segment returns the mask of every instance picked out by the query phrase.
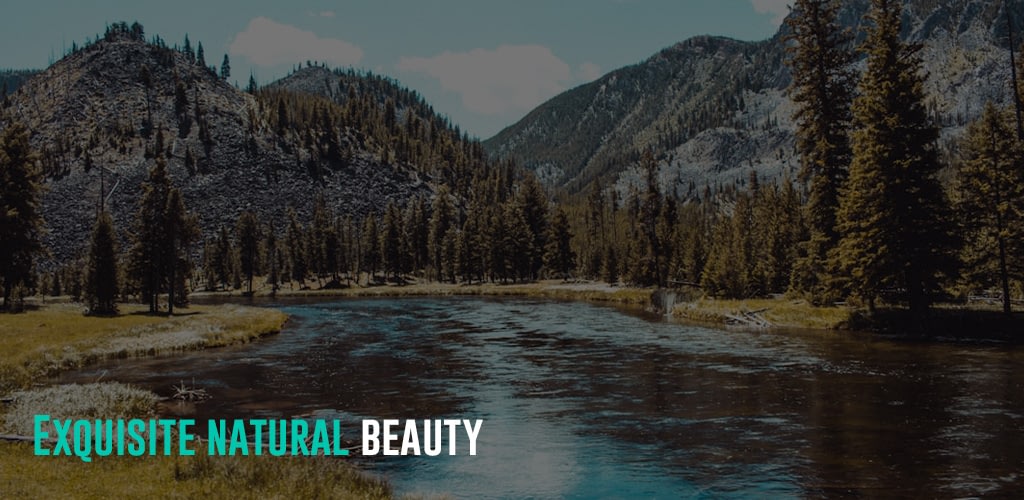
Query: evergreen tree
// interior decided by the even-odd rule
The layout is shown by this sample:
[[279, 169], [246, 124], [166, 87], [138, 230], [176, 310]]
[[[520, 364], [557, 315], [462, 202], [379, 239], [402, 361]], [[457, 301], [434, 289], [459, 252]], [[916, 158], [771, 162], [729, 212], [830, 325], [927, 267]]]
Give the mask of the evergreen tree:
[[631, 276], [631, 281], [640, 286], [664, 285], [659, 281], [662, 274], [659, 265], [662, 257], [661, 246], [657, 232], [658, 220], [662, 205], [662, 198], [657, 181], [657, 167], [652, 154], [646, 151], [643, 160], [643, 168], [646, 175], [646, 190], [639, 202], [636, 223], [633, 250], [631, 257], [633, 269]]
[[118, 265], [117, 260], [116, 237], [113, 226], [113, 222], [108, 212], [102, 211], [98, 216], [91, 235], [86, 273], [85, 296], [91, 314], [113, 314], [117, 313], [116, 300], [118, 292]]
[[607, 250], [608, 246], [606, 234], [605, 211], [605, 198], [600, 179], [596, 179], [591, 187], [591, 191], [588, 197], [586, 227], [587, 242], [583, 254], [584, 262], [581, 266], [585, 275], [595, 279], [599, 274], [606, 274], [603, 264], [608, 254]]
[[233, 246], [226, 226], [221, 226], [215, 244], [213, 265], [218, 282], [222, 284], [225, 290], [231, 285], [233, 258]]
[[403, 227], [405, 231], [405, 243], [406, 267], [405, 271], [419, 272], [428, 267], [428, 248], [429, 226], [428, 215], [424, 199], [419, 195], [411, 200], [404, 216]]
[[184, 41], [182, 52], [190, 63], [195, 63], [195, 54], [192, 48], [191, 43], [187, 34], [186, 33]]
[[179, 191], [172, 187], [165, 162], [161, 157], [150, 171], [148, 179], [143, 184], [143, 192], [136, 217], [133, 247], [131, 253], [130, 277], [140, 292], [142, 300], [148, 304], [151, 314], [158, 311], [158, 295], [168, 292], [168, 313], [173, 314], [173, 306], [183, 304], [186, 299], [181, 286], [189, 272], [187, 249], [198, 232], [196, 221], [187, 213]]
[[228, 54], [225, 53], [220, 69], [220, 78], [226, 81], [230, 78], [231, 70], [230, 62]]
[[1003, 312], [1011, 313], [1010, 281], [1024, 279], [1024, 171], [1021, 167], [1022, 151], [1008, 116], [989, 102], [980, 118], [969, 126], [963, 145], [964, 157], [959, 164], [954, 190], [956, 207], [965, 236], [964, 247], [961, 253], [966, 278], [970, 283], [985, 286], [997, 285], [1001, 291]]
[[516, 281], [532, 279], [534, 275], [532, 267], [535, 255], [543, 255], [543, 248], [539, 249], [533, 248], [537, 241], [530, 228], [523, 205], [515, 201], [511, 200], [504, 205], [501, 217], [503, 230], [495, 244], [502, 246], [499, 253], [501, 261], [496, 263], [499, 275], [504, 281], [510, 278]]
[[455, 274], [442, 272], [443, 268], [451, 269], [452, 265], [444, 266], [443, 251], [444, 245], [450, 238], [448, 233], [454, 226], [454, 209], [449, 198], [450, 194], [446, 187], [442, 186], [436, 193], [432, 206], [432, 212], [429, 224], [428, 241], [428, 250], [432, 271], [440, 280], [444, 281], [446, 276]]
[[319, 280], [328, 275], [336, 279], [337, 270], [338, 236], [334, 229], [333, 216], [322, 193], [317, 193], [314, 199], [312, 223], [309, 232], [307, 247], [308, 264]]
[[380, 246], [386, 280], [389, 274], [396, 279], [401, 273], [403, 265], [402, 260], [402, 245], [403, 241], [402, 218], [399, 208], [392, 200], [386, 207], [383, 219], [383, 226], [380, 235]]
[[306, 252], [303, 235], [303, 229], [298, 220], [298, 216], [294, 208], [288, 207], [288, 227], [286, 233], [286, 244], [289, 263], [288, 267], [290, 271], [290, 281], [298, 281], [301, 288], [308, 273], [308, 264], [306, 260]]
[[239, 217], [236, 224], [235, 236], [241, 268], [241, 272], [245, 275], [247, 283], [247, 293], [251, 294], [255, 275], [259, 268], [259, 246], [261, 238], [259, 224], [253, 211], [245, 210]]
[[547, 244], [548, 228], [548, 199], [543, 187], [535, 175], [528, 172], [522, 181], [518, 193], [518, 202], [522, 208], [523, 215], [532, 241], [529, 242], [530, 253], [527, 257], [529, 261], [529, 279], [538, 279], [540, 270], [544, 263], [544, 252]]
[[568, 278], [575, 265], [575, 255], [571, 247], [572, 236], [569, 225], [568, 217], [563, 209], [555, 209], [548, 231], [547, 242], [544, 257], [545, 265], [551, 273], [560, 276], [564, 279]]
[[368, 280], [372, 282], [377, 271], [380, 267], [381, 257], [379, 232], [376, 217], [371, 215], [364, 218], [362, 235], [363, 263], [363, 267], [368, 271]]
[[247, 85], [246, 90], [249, 94], [256, 94], [258, 87], [254, 74], [250, 73], [249, 81]]
[[201, 67], [206, 68], [205, 55], [202, 43], [201, 41], [197, 43], [196, 56], [196, 64]]
[[175, 306], [183, 307], [188, 304], [186, 282], [191, 273], [192, 269], [189, 253], [189, 248], [199, 233], [198, 220], [187, 212], [180, 190], [176, 188], [171, 188], [168, 193], [167, 204], [165, 208], [165, 240], [167, 261], [164, 268], [167, 273], [166, 281], [168, 293], [168, 315], [172, 314]]
[[41, 240], [43, 229], [43, 220], [40, 213], [41, 206], [42, 174], [36, 164], [37, 155], [30, 147], [28, 129], [19, 122], [10, 122], [0, 136], [0, 279], [3, 285], [3, 309], [12, 310], [12, 296], [17, 286], [31, 286], [35, 256], [43, 251]]
[[836, 253], [839, 265], [851, 280], [852, 290], [873, 305], [874, 299], [887, 290], [903, 290], [913, 316], [918, 320], [930, 304], [930, 295], [937, 287], [940, 274], [950, 267], [950, 231], [944, 193], [936, 177], [939, 167], [936, 143], [938, 131], [930, 122], [925, 107], [919, 47], [901, 42], [901, 3], [895, 0], [873, 0], [869, 18], [872, 23], [862, 49], [867, 53], [867, 68], [861, 83], [860, 94], [854, 102], [855, 129], [852, 138], [853, 155], [848, 182], [841, 196], [838, 223], [841, 240]]
[[836, 0], [797, 0], [786, 22], [792, 32], [785, 38], [790, 42], [788, 63], [792, 74], [791, 95], [798, 107], [795, 116], [797, 123], [797, 147], [801, 161], [800, 179], [809, 184], [807, 207], [811, 225], [810, 238], [805, 244], [805, 256], [797, 265], [794, 275], [794, 288], [807, 294], [815, 302], [824, 302], [834, 281], [829, 275], [828, 256], [839, 240], [836, 224], [840, 190], [848, 174], [851, 152], [848, 135], [851, 124], [851, 106], [854, 78], [850, 65], [854, 59], [850, 46], [853, 35], [840, 27], [837, 18], [840, 2]]
[[271, 286], [272, 293], [276, 293], [280, 289], [281, 275], [281, 269], [283, 264], [283, 260], [277, 240], [277, 235], [272, 225], [266, 230], [266, 237], [264, 243], [264, 255], [266, 256], [267, 280], [267, 284]]

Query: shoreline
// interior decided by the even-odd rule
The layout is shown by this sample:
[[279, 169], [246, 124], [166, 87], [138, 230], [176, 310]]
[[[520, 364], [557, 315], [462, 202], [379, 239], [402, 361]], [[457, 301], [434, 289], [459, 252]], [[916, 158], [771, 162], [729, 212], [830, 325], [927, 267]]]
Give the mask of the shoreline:
[[108, 360], [152, 356], [246, 343], [260, 337], [279, 333], [288, 319], [287, 315], [277, 310], [233, 304], [218, 306], [192, 305], [171, 316], [149, 314], [144, 306], [136, 304], [119, 304], [121, 312], [115, 316], [86, 316], [82, 314], [82, 305], [73, 303], [45, 303], [34, 309], [23, 313], [0, 315], [0, 347], [6, 354], [0, 362], [0, 395], [30, 386], [59, 372], [80, 368]]
[[198, 292], [191, 295], [198, 299], [223, 300], [226, 304], [241, 299], [302, 299], [414, 297], [516, 297], [579, 301], [643, 309], [652, 313], [665, 315], [676, 321], [706, 326], [737, 328], [752, 331], [806, 330], [832, 334], [862, 332], [889, 338], [921, 342], [1003, 342], [1024, 344], [1024, 338], [1014, 333], [1024, 330], [1024, 311], [1017, 311], [1007, 317], [988, 305], [944, 303], [934, 304], [922, 324], [914, 325], [906, 309], [898, 306], [881, 307], [872, 315], [862, 308], [845, 305], [815, 306], [800, 298], [718, 299], [704, 297], [692, 290], [683, 290], [613, 286], [600, 282], [544, 280], [535, 282], [514, 284], [457, 284], [429, 282], [404, 284], [352, 285], [341, 288], [313, 289], [282, 289], [273, 294], [267, 286], [257, 288], [251, 296], [239, 291]]

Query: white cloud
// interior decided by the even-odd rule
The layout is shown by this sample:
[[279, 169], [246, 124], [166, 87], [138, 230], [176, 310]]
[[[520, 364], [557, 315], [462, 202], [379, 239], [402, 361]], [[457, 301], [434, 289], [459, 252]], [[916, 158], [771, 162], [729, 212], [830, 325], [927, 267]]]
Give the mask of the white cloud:
[[591, 62], [584, 62], [579, 67], [577, 71], [578, 79], [584, 83], [594, 81], [603, 75], [600, 66]]
[[322, 38], [314, 33], [290, 25], [282, 24], [264, 17], [252, 19], [244, 31], [236, 35], [229, 47], [229, 52], [233, 55], [244, 56], [257, 66], [272, 66], [313, 60], [339, 66], [353, 65], [359, 62], [364, 55], [361, 48], [347, 41], [329, 38]]
[[783, 21], [789, 12], [789, 7], [793, 0], [750, 0], [754, 8], [757, 12], [764, 14], [774, 14], [773, 22], [780, 25]]
[[411, 57], [402, 57], [395, 67], [400, 71], [425, 74], [438, 79], [444, 89], [460, 94], [467, 109], [478, 113], [495, 115], [511, 111], [529, 110], [564, 90], [571, 81], [571, 69], [567, 64], [552, 53], [547, 47], [536, 45], [503, 45], [494, 50], [476, 49], [469, 52], [446, 52], [429, 58]]
[[332, 18], [336, 17], [335, 16], [335, 12], [333, 11], [322, 11], [319, 13], [319, 17]]

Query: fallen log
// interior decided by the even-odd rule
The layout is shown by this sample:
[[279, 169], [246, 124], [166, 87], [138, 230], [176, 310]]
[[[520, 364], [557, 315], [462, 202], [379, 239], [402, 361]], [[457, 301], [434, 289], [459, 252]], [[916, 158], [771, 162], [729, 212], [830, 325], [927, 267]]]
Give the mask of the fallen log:
[[[0, 441], [17, 442], [35, 442], [35, 438], [32, 436], [27, 436], [8, 434], [0, 434]], [[45, 439], [40, 442], [55, 442], [55, 440], [51, 439]]]

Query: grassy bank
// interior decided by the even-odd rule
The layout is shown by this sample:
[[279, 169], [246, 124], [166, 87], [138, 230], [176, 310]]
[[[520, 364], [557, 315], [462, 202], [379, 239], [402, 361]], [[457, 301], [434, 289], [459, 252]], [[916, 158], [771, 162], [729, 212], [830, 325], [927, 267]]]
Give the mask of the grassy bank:
[[253, 498], [282, 498], [383, 499], [392, 497], [389, 486], [382, 480], [369, 476], [343, 460], [313, 457], [208, 457], [201, 452], [195, 457], [116, 457], [98, 458], [87, 464], [75, 457], [38, 457], [33, 455], [32, 444], [0, 443], [0, 489], [6, 498], [199, 498], [222, 499]]
[[[848, 328], [856, 312], [855, 309], [843, 307], [816, 307], [803, 300], [777, 299], [759, 299], [731, 300], [702, 298], [697, 300], [676, 305], [672, 312], [673, 316], [677, 318], [692, 321], [717, 324], [737, 324], [741, 326], [758, 326], [831, 330], [844, 329]], [[757, 324], [759, 319], [765, 321], [764, 325]]]
[[147, 315], [144, 306], [123, 305], [121, 314], [114, 317], [83, 317], [81, 306], [73, 304], [47, 304], [21, 314], [0, 314], [0, 395], [15, 389], [27, 387], [37, 380], [63, 370], [76, 368], [107, 359], [147, 356], [246, 342], [261, 336], [278, 332], [288, 317], [276, 310], [231, 305], [215, 306], [193, 306], [172, 317]]
[[[34, 415], [44, 413], [57, 418], [150, 418], [156, 416], [156, 394], [114, 382], [79, 385], [65, 385], [8, 392], [12, 389], [27, 387], [58, 370], [73, 368], [104, 359], [151, 355], [238, 343], [279, 331], [287, 317], [281, 311], [239, 306], [195, 306], [174, 317], [146, 315], [140, 306], [123, 306], [120, 316], [103, 318], [83, 317], [80, 306], [68, 304], [49, 304], [23, 314], [0, 316], [0, 370], [4, 391], [10, 398], [0, 404], [0, 434], [32, 436]], [[239, 498], [392, 498], [388, 483], [362, 472], [342, 459], [297, 457], [207, 457], [200, 451], [197, 457], [164, 456], [95, 458], [89, 464], [76, 457], [35, 457], [32, 443], [0, 442], [0, 496], [12, 498]]]
[[[637, 305], [649, 305], [653, 289], [621, 287], [614, 287], [601, 283], [569, 283], [557, 280], [547, 280], [533, 283], [513, 284], [499, 284], [489, 283], [483, 284], [417, 283], [401, 285], [390, 284], [386, 285], [365, 286], [357, 285], [339, 288], [290, 289], [286, 286], [275, 293], [268, 287], [262, 287], [254, 291], [254, 296], [261, 297], [376, 297], [453, 296], [491, 296], [530, 297], [566, 300], [579, 300]], [[195, 297], [223, 297], [242, 296], [240, 291], [232, 292], [199, 292], [191, 295]]]

